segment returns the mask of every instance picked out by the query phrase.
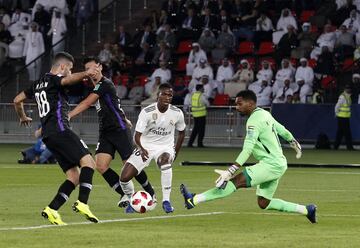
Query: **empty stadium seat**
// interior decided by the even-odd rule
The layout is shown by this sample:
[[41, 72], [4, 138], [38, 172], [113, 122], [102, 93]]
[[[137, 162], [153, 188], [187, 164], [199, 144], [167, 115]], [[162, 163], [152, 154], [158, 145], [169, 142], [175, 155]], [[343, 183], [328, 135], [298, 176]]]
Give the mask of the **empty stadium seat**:
[[300, 21], [303, 23], [304, 22], [309, 22], [310, 18], [310, 17], [315, 15], [315, 11], [313, 10], [303, 10], [301, 13], [300, 17]]
[[321, 83], [322, 88], [327, 89], [335, 88], [336, 86], [336, 81], [334, 77], [330, 76], [325, 76], [327, 77], [322, 78]]
[[186, 69], [186, 65], [188, 61], [188, 58], [186, 57], [180, 57], [178, 60], [177, 65], [175, 69], [176, 71], [181, 72], [185, 71]]
[[317, 61], [314, 59], [309, 59], [308, 62], [308, 66], [312, 68], [315, 68], [317, 64]]
[[182, 54], [189, 53], [191, 51], [192, 47], [192, 41], [190, 40], [183, 40], [185, 41], [180, 41], [180, 42], [177, 49], [176, 53], [178, 54]]
[[354, 60], [351, 58], [347, 58], [343, 63], [342, 70], [344, 71], [348, 71], [352, 70], [354, 64]]
[[144, 86], [148, 81], [148, 76], [146, 75], [140, 75], [136, 77], [138, 78], [140, 82], [140, 86]]
[[225, 106], [229, 105], [230, 99], [229, 95], [225, 94], [217, 94], [214, 99], [213, 104], [217, 106], [221, 106], [225, 105]]
[[238, 51], [237, 51], [239, 55], [244, 55], [253, 54], [254, 52], [254, 43], [249, 41], [242, 41], [244, 42], [240, 42], [238, 49]]
[[268, 55], [272, 54], [274, 51], [274, 45], [273, 43], [268, 41], [265, 41], [260, 43], [259, 49], [257, 53], [257, 55], [261, 56]]

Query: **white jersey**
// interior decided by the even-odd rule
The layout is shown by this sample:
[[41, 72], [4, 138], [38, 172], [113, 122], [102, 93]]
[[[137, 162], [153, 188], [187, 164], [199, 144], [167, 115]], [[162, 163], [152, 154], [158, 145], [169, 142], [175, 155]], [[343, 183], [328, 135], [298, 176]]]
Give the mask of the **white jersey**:
[[163, 146], [173, 147], [174, 145], [175, 128], [179, 131], [185, 130], [186, 124], [185, 124], [183, 112], [178, 108], [170, 104], [166, 112], [162, 113], [157, 109], [157, 103], [153, 103], [145, 108], [140, 112], [136, 126], [135, 131], [142, 133], [140, 140], [142, 145], [146, 149], [153, 149], [153, 147], [165, 147]]

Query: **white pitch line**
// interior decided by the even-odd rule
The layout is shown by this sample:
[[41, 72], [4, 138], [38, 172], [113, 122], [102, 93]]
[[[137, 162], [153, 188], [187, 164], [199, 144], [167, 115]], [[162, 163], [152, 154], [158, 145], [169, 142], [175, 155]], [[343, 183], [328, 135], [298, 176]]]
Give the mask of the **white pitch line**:
[[[267, 212], [269, 213], [261, 212], [225, 212], [226, 214], [239, 215], [269, 215], [284, 216], [289, 215], [289, 213], [285, 213]], [[318, 217], [343, 217], [360, 218], [360, 215], [352, 214], [317, 214]], [[290, 215], [297, 216], [302, 216], [295, 213], [293, 214]]]
[[[126, 222], [141, 221], [148, 220], [167, 219], [180, 218], [204, 216], [215, 215], [225, 214], [225, 212], [206, 212], [208, 213], [187, 214], [176, 215], [156, 216], [144, 217], [132, 218], [114, 219], [104, 220], [100, 220], [99, 223], [107, 223], [122, 222]], [[94, 224], [95, 223], [87, 222], [76, 222], [72, 223], [67, 223], [67, 226], [47, 225], [32, 226], [24, 227], [10, 227], [0, 228], [0, 231], [8, 231], [29, 230], [39, 229], [50, 228], [56, 228], [69, 226]]]

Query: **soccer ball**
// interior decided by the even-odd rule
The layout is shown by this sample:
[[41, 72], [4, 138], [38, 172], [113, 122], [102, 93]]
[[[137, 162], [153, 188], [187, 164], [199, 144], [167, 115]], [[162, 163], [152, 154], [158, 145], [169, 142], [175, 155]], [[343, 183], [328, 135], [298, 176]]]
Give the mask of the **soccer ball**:
[[150, 194], [144, 191], [138, 191], [134, 193], [133, 194], [130, 201], [131, 208], [132, 207], [136, 212], [140, 213], [144, 213], [148, 211], [153, 210], [154, 206], [153, 198], [152, 198]]

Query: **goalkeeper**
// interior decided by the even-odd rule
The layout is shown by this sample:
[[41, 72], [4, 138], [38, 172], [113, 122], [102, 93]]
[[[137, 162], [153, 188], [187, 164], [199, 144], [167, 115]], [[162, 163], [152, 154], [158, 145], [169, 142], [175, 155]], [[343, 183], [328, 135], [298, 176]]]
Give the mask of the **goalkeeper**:
[[[216, 187], [200, 194], [191, 194], [183, 184], [180, 187], [181, 192], [185, 199], [185, 208], [191, 209], [200, 203], [228, 196], [240, 188], [257, 187], [256, 193], [259, 207], [262, 209], [298, 213], [307, 217], [311, 223], [316, 223], [316, 213], [317, 207], [312, 204], [306, 206], [281, 200], [273, 197], [278, 185], [280, 179], [287, 169], [287, 161], [282, 151], [278, 136], [279, 135], [290, 143], [291, 147], [295, 149], [296, 153], [296, 158], [300, 158], [302, 154], [301, 147], [288, 130], [274, 119], [270, 113], [260, 108], [256, 107], [256, 97], [255, 93], [249, 90], [238, 92], [236, 99], [236, 110], [242, 114], [249, 117], [246, 124], [246, 136], [242, 152], [238, 156], [235, 163], [226, 170], [214, 170], [220, 175], [216, 182]], [[259, 161], [257, 164], [247, 167], [237, 175], [236, 173], [239, 169], [247, 160], [251, 154]]]

